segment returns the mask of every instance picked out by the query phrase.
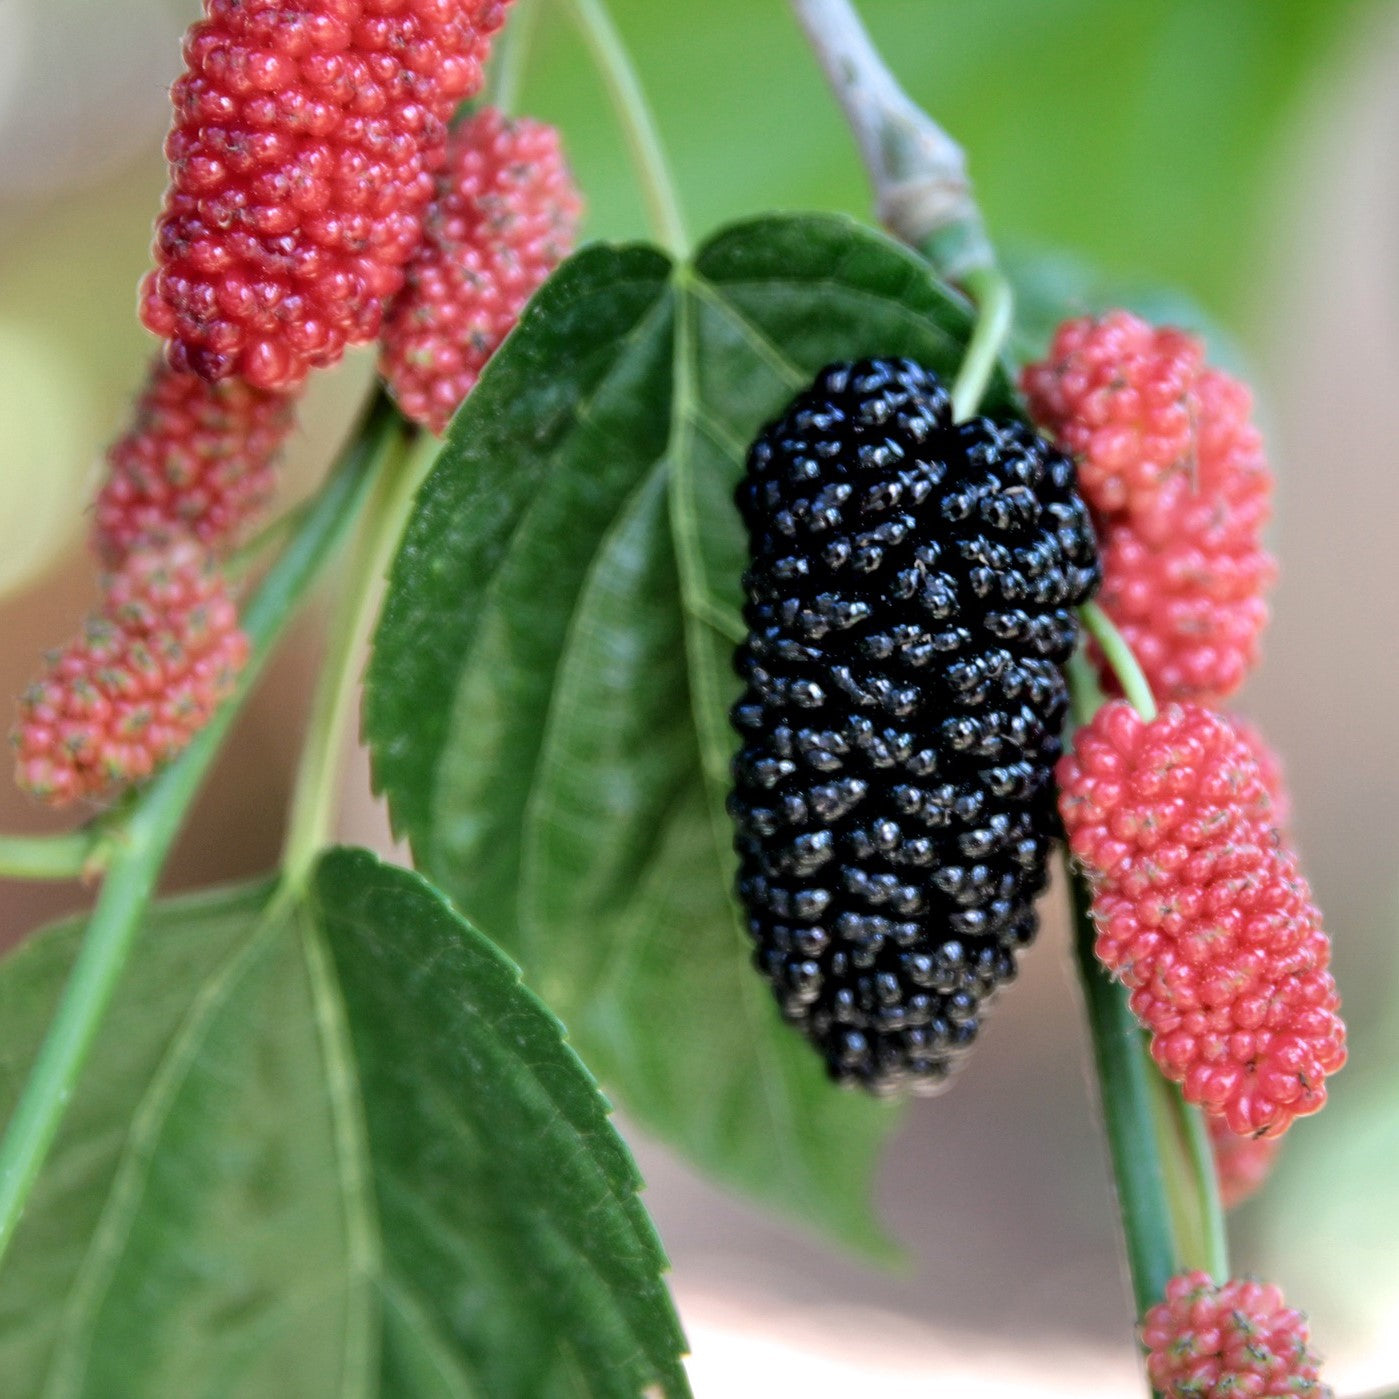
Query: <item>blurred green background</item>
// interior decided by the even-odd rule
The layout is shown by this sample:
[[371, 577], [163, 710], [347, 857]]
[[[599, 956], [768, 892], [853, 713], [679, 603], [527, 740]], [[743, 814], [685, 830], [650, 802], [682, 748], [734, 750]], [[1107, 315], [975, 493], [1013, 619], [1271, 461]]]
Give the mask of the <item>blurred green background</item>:
[[[1266, 668], [1246, 699], [1290, 759], [1301, 842], [1332, 929], [1354, 1053], [1326, 1114], [1290, 1137], [1273, 1188], [1239, 1219], [1238, 1260], [1276, 1277], [1314, 1316], [1317, 1336], [1350, 1389], [1399, 1377], [1399, 1110], [1394, 932], [1399, 923], [1399, 733], [1392, 619], [1399, 596], [1398, 489], [1390, 401], [1399, 361], [1399, 94], [1399, 11], [1356, 0], [864, 0], [869, 25], [909, 88], [964, 143], [993, 235], [1021, 258], [1065, 251], [1108, 278], [1176, 287], [1223, 323], [1254, 367], [1282, 483], [1275, 541], [1286, 564]], [[930, 1379], [958, 1374], [946, 1337], [976, 1337], [989, 1375], [1020, 1348], [1071, 1345], [1107, 1357], [1103, 1393], [1132, 1371], [1103, 1167], [1082, 1078], [1077, 1010], [1064, 963], [1063, 931], [1052, 923], [953, 1095], [919, 1107], [886, 1172], [886, 1211], [916, 1257], [912, 1275], [892, 1279], [833, 1256], [713, 1193], [657, 1150], [638, 1143], [697, 1348], [696, 1383], [718, 1375], [736, 1328], [774, 1347], [777, 1315], [789, 1334], [832, 1335], [813, 1319], [865, 1307], [863, 1326]], [[92, 586], [80, 539], [94, 463], [119, 424], [151, 348], [132, 309], [164, 174], [159, 149], [181, 33], [195, 0], [0, 0], [0, 681], [13, 693], [31, 673], [38, 649], [66, 635]], [[654, 99], [694, 233], [761, 208], [865, 209], [868, 195], [850, 143], [782, 0], [615, 0], [613, 8]], [[181, 852], [175, 883], [227, 877], [271, 862], [315, 641], [303, 626], [241, 726], [237, 743]], [[642, 236], [642, 212], [601, 90], [561, 6], [546, 0], [523, 106], [560, 124], [589, 202], [591, 236]], [[316, 385], [287, 478], [300, 491], [329, 457], [369, 370], [363, 353]], [[0, 909], [6, 939], [75, 897], [71, 891], [19, 890]], [[9, 826], [43, 824], [7, 790], [0, 815]], [[1060, 1391], [1093, 1393], [1084, 1369]], [[349, 819], [377, 828], [364, 800]]]

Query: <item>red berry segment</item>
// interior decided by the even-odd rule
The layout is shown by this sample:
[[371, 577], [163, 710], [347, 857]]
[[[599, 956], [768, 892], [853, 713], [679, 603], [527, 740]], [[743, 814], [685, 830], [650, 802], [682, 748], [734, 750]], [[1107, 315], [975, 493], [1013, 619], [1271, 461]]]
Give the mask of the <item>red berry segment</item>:
[[1280, 1135], [1296, 1117], [1317, 1111], [1326, 1099], [1325, 1079], [1346, 1061], [1345, 1037], [1334, 980], [1328, 971], [1330, 946], [1295, 859], [1279, 840], [1270, 796], [1257, 763], [1226, 719], [1196, 705], [1169, 705], [1149, 724], [1122, 700], [1107, 704], [1076, 736], [1074, 750], [1059, 763], [1060, 807], [1071, 848], [1092, 881], [1098, 957], [1130, 989], [1132, 1009], [1152, 1033], [1152, 1055], [1166, 1076], [1181, 1084], [1185, 1095], [1241, 1135]]
[[1105, 572], [1100, 603], [1131, 645], [1158, 698], [1217, 702], [1236, 691], [1258, 661], [1260, 636], [1269, 616], [1264, 596], [1275, 576], [1275, 564], [1261, 542], [1270, 511], [1272, 482], [1245, 386], [1205, 365], [1199, 341], [1179, 331], [1156, 328], [1121, 310], [1102, 318], [1072, 320], [1060, 328], [1047, 361], [1028, 367], [1022, 380], [1034, 417], [1079, 457], [1080, 479], [1099, 528]]
[[48, 673], [21, 698], [19, 722], [11, 738], [18, 752], [18, 785], [52, 806], [106, 795], [123, 785], [142, 780], [179, 753], [229, 695], [249, 650], [223, 579], [201, 547], [186, 538], [166, 548], [139, 550], [105, 581], [103, 607], [65, 651], [50, 653]]
[[1285, 836], [1290, 831], [1292, 812], [1291, 799], [1281, 758], [1257, 726], [1250, 720], [1235, 712], [1227, 718], [1237, 736], [1244, 744], [1258, 766], [1262, 780], [1272, 802], [1271, 822]]
[[393, 305], [385, 325], [381, 370], [404, 414], [440, 434], [477, 380], [488, 359], [513, 327], [526, 302], [573, 246], [582, 205], [553, 127], [531, 120], [511, 121], [488, 107], [463, 124], [450, 138], [448, 158], [428, 217], [425, 240], [408, 268], [407, 285]]
[[191, 27], [184, 44], [186, 71], [173, 88], [174, 124], [166, 145], [172, 179], [156, 234], [157, 267], [143, 286], [141, 312], [147, 327], [168, 340], [171, 367], [212, 380], [235, 376], [266, 390], [295, 386], [311, 368], [336, 362], [345, 347], [377, 338], [384, 302], [402, 286], [404, 265], [421, 241], [422, 220], [445, 149], [446, 123], [457, 103], [478, 90], [489, 37], [501, 23], [508, 0], [205, 0], [205, 19]]
[[1171, 328], [1156, 328], [1127, 311], [1118, 310], [1099, 318], [1085, 317], [1065, 322], [1056, 332], [1047, 360], [1027, 367], [1021, 381], [1033, 418], [1076, 458], [1081, 490], [1094, 509], [1107, 516], [1148, 507], [1165, 479], [1190, 473], [1197, 447], [1193, 392], [1203, 365], [1203, 349], [1192, 336]]
[[1220, 1195], [1224, 1208], [1231, 1209], [1254, 1195], [1262, 1186], [1271, 1170], [1282, 1140], [1278, 1136], [1250, 1137], [1234, 1133], [1221, 1119], [1209, 1118], [1208, 1123]]
[[108, 474], [97, 500], [92, 543], [106, 565], [116, 568], [135, 547], [166, 543], [188, 534], [216, 553], [236, 544], [269, 501], [275, 487], [275, 462], [296, 421], [293, 397], [260, 390], [234, 379], [212, 384], [157, 362], [137, 407], [134, 425], [108, 452]]
[[1167, 1285], [1165, 1299], [1148, 1311], [1140, 1329], [1152, 1386], [1167, 1399], [1295, 1399], [1332, 1399], [1333, 1391], [1319, 1380], [1319, 1358], [1311, 1351], [1305, 1315], [1286, 1306], [1279, 1288], [1250, 1279], [1235, 1279], [1217, 1287], [1205, 1273], [1197, 1271], [1174, 1277]]

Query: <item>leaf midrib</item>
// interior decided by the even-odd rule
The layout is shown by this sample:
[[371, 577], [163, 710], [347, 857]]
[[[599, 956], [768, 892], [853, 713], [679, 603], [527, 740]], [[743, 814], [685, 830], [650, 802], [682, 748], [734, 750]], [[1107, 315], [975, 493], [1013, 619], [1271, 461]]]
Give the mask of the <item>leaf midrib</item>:
[[108, 1292], [131, 1231], [155, 1157], [153, 1150], [180, 1089], [199, 1054], [205, 1032], [257, 960], [263, 945], [274, 937], [278, 928], [265, 907], [245, 939], [204, 979], [138, 1102], [95, 1228], [74, 1279], [55, 1338], [41, 1393], [42, 1399], [64, 1399], [79, 1392], [85, 1378], [92, 1330]]
[[[549, 507], [544, 492], [539, 491], [519, 515], [482, 595], [480, 610], [467, 647], [461, 655], [458, 673], [462, 678], [470, 675], [484, 639], [483, 619], [500, 607], [501, 590], [510, 574], [510, 565], [535, 519]], [[589, 394], [577, 402], [570, 417], [606, 438], [610, 435], [589, 418], [596, 401], [611, 387], [616, 376], [629, 366], [634, 349], [653, 330], [653, 322], [669, 312], [672, 293], [670, 281], [660, 284], [656, 299], [622, 340], [611, 365]], [[439, 836], [448, 824], [439, 818], [442, 800], [439, 788], [445, 765], [440, 761], [441, 751], [426, 758], [431, 788], [424, 805], [429, 814], [428, 829], [414, 841], [423, 856], [420, 866], [429, 871], [442, 869], [444, 861]], [[453, 713], [443, 731], [443, 748], [457, 731], [456, 711], [465, 689], [459, 684], [454, 698]], [[535, 790], [546, 729], [531, 767], [530, 792]], [[550, 454], [556, 457], [570, 431], [562, 427]], [[557, 678], [566, 651], [561, 649], [553, 670]], [[632, 495], [629, 491], [616, 518], [623, 516]], [[570, 632], [577, 614], [577, 599], [568, 624]], [[653, 461], [642, 476], [643, 482], [657, 466]], [[550, 708], [557, 686], [551, 686]]]

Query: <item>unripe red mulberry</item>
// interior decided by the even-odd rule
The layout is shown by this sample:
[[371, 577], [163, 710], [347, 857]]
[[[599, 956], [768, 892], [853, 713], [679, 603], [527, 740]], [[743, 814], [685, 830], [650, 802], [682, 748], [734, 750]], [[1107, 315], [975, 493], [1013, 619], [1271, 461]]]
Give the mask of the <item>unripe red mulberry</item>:
[[118, 787], [142, 780], [179, 753], [232, 691], [249, 650], [223, 579], [203, 548], [186, 538], [166, 548], [138, 550], [106, 581], [102, 608], [65, 651], [50, 653], [48, 673], [21, 698], [19, 722], [13, 734], [19, 785], [52, 806], [106, 795]]
[[563, 157], [558, 132], [551, 126], [531, 120], [512, 120], [487, 107], [452, 133], [447, 160], [427, 222], [425, 240], [408, 268], [407, 285], [392, 306], [385, 325], [381, 371], [403, 413], [440, 434], [477, 379], [489, 358], [513, 327], [528, 299], [573, 247], [582, 204]]
[[173, 87], [174, 124], [166, 145], [172, 178], [155, 239], [157, 266], [142, 290], [142, 318], [149, 329], [168, 340], [171, 367], [213, 380], [233, 375], [266, 390], [295, 386], [311, 368], [337, 361], [345, 346], [377, 338], [384, 302], [402, 286], [403, 267], [421, 240], [422, 220], [445, 149], [446, 123], [458, 102], [478, 90], [488, 37], [502, 20], [507, 0], [205, 0], [205, 19], [192, 27], [185, 40], [186, 72]]
[[1270, 511], [1272, 484], [1247, 387], [1204, 364], [1203, 348], [1194, 337], [1170, 328], [1154, 328], [1127, 312], [1117, 311], [1099, 319], [1081, 318], [1061, 325], [1047, 360], [1027, 368], [1022, 379], [1034, 418], [1078, 458], [1080, 478], [1098, 527], [1105, 573], [1100, 603], [1131, 646], [1158, 698], [1218, 702], [1238, 689], [1258, 660], [1260, 637], [1269, 615], [1264, 596], [1275, 576], [1275, 564], [1261, 542]]
[[1151, 1385], [1167, 1399], [1297, 1399], [1328, 1399], [1334, 1392], [1319, 1380], [1319, 1359], [1309, 1348], [1309, 1333], [1304, 1314], [1286, 1307], [1279, 1288], [1250, 1279], [1235, 1279], [1217, 1287], [1203, 1271], [1179, 1275], [1167, 1284], [1165, 1299], [1146, 1312], [1141, 1331]]
[[1292, 805], [1282, 760], [1255, 723], [1241, 714], [1233, 713], [1228, 716], [1228, 721], [1235, 734], [1244, 744], [1258, 766], [1261, 778], [1271, 800], [1270, 822], [1286, 837], [1291, 829]]
[[194, 375], [178, 372], [157, 361], [138, 403], [133, 426], [107, 453], [108, 473], [97, 499], [92, 545], [107, 567], [116, 567], [134, 548], [165, 543], [189, 534], [216, 554], [236, 544], [270, 499], [275, 487], [275, 462], [295, 422], [295, 398], [257, 389], [235, 379], [210, 384]]
[[1194, 705], [1169, 705], [1149, 724], [1127, 703], [1110, 702], [1076, 735], [1075, 748], [1059, 763], [1060, 807], [1072, 851], [1093, 881], [1098, 957], [1130, 990], [1131, 1007], [1152, 1033], [1152, 1054], [1165, 1075], [1182, 1085], [1185, 1095], [1242, 1135], [1281, 1134], [1295, 1117], [1319, 1110], [1326, 1098], [1325, 1078], [1345, 1061], [1345, 1036], [1329, 962], [1329, 945], [1307, 885], [1273, 825], [1272, 803], [1257, 763], [1224, 718]]
[[1207, 370], [1200, 378], [1196, 414], [1200, 426], [1195, 477], [1177, 476], [1161, 484], [1150, 509], [1106, 521], [1103, 528], [1104, 584], [1100, 602], [1133, 649], [1158, 698], [1217, 702], [1236, 691], [1257, 663], [1261, 636], [1269, 615], [1264, 595], [1276, 576], [1274, 561], [1261, 542], [1270, 511], [1272, 479], [1250, 421], [1248, 392], [1227, 377]]
[[1020, 381], [1035, 422], [1076, 458], [1081, 491], [1094, 510], [1105, 516], [1148, 510], [1156, 493], [1167, 478], [1192, 474], [1196, 449], [1195, 386], [1203, 365], [1203, 350], [1196, 338], [1170, 327], [1154, 327], [1128, 311], [1117, 310], [1100, 317], [1085, 316], [1065, 322], [1058, 328], [1046, 360], [1026, 367]]
[[1223, 1120], [1211, 1117], [1207, 1119], [1221, 1201], [1225, 1209], [1231, 1209], [1247, 1200], [1259, 1190], [1269, 1174], [1281, 1144], [1281, 1137], [1265, 1137], [1242, 1136], [1230, 1130]]

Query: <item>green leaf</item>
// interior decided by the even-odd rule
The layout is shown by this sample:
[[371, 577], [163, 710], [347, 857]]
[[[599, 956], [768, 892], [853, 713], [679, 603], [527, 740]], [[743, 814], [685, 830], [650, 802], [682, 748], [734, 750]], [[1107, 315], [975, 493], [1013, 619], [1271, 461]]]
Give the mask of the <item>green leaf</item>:
[[[144, 930], [142, 954], [126, 977], [0, 1277], [0, 1368], [10, 1394], [155, 1399], [213, 1393], [262, 1399], [593, 1396], [688, 1393], [677, 1356], [684, 1345], [660, 1276], [665, 1261], [636, 1193], [640, 1181], [594, 1084], [512, 966], [418, 877], [351, 850], [325, 856], [303, 898], [259, 886], [158, 906]], [[9, 1110], [75, 952], [82, 928], [70, 923], [38, 935], [0, 966], [0, 1007], [8, 1030], [0, 1067], [0, 1107]]]
[[[781, 1021], [768, 990], [749, 965], [749, 945], [731, 894], [735, 862], [724, 804], [733, 739], [728, 722], [746, 543], [732, 496], [750, 440], [826, 362], [872, 354], [911, 355], [951, 377], [970, 331], [967, 309], [914, 254], [847, 218], [783, 215], [724, 229], [681, 268], [639, 248], [585, 250], [555, 274], [469, 399], [420, 498], [394, 571], [368, 677], [366, 723], [378, 780], [422, 870], [514, 957], [564, 1020], [578, 1049], [636, 1121], [724, 1182], [863, 1250], [888, 1252], [869, 1205], [881, 1144], [898, 1120], [897, 1110], [832, 1088], [815, 1053]], [[1006, 407], [1009, 389], [998, 380], [992, 399]]]

